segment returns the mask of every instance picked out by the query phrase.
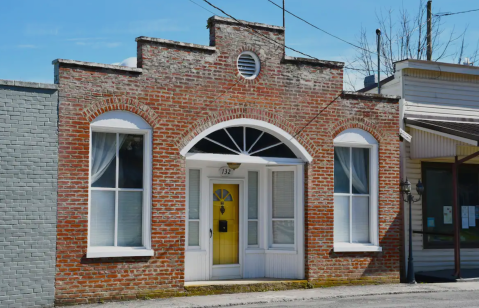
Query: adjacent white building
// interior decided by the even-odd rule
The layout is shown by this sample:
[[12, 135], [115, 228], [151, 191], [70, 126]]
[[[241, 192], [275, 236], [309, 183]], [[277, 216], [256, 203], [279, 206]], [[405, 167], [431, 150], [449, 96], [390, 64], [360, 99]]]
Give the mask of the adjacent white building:
[[[460, 159], [479, 150], [479, 67], [418, 60], [405, 60], [396, 63], [395, 75], [381, 81], [381, 93], [401, 96], [401, 127], [412, 136], [411, 143], [404, 141], [401, 148], [402, 178], [408, 178], [414, 186], [420, 178], [424, 182], [425, 190], [422, 201], [413, 204], [413, 247], [415, 271], [454, 269], [453, 236], [452, 205], [452, 165], [456, 156]], [[479, 267], [479, 159], [475, 158], [460, 167], [458, 175], [458, 201], [461, 223], [461, 268]], [[408, 206], [404, 204], [405, 226], [405, 258], [407, 258], [408, 236]], [[377, 83], [359, 91], [377, 94]]]

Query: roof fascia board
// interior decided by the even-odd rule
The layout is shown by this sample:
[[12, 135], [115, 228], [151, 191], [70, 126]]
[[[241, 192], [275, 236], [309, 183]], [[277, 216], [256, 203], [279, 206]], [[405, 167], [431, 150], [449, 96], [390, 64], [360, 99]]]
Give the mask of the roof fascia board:
[[400, 70], [408, 68], [425, 70], [438, 71], [452, 73], [472, 75], [479, 75], [479, 67], [468, 66], [464, 65], [445, 63], [429, 61], [409, 60], [405, 60], [403, 61], [394, 63], [396, 64], [396, 70]]

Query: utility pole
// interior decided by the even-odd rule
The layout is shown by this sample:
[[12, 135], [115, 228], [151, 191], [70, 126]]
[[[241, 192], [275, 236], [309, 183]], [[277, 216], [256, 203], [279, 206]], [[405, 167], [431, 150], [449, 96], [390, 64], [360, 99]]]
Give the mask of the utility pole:
[[381, 31], [379, 28], [376, 30], [377, 38], [377, 52], [378, 74], [378, 94], [381, 94], [380, 75], [380, 54], [381, 48], [380, 50], [381, 44]]
[[283, 0], [283, 28], [285, 28], [285, 0]]
[[427, 3], [427, 60], [430, 61], [431, 61], [432, 57], [432, 10], [431, 8], [432, 4], [432, 0], [429, 0]]

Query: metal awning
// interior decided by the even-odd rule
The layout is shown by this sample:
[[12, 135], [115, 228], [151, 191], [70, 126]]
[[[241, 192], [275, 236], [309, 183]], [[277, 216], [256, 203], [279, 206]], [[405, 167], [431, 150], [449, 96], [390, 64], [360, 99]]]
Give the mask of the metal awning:
[[470, 123], [450, 121], [443, 121], [420, 119], [410, 119], [406, 118], [405, 121], [406, 125], [410, 127], [439, 135], [475, 146], [479, 146], [479, 123]]

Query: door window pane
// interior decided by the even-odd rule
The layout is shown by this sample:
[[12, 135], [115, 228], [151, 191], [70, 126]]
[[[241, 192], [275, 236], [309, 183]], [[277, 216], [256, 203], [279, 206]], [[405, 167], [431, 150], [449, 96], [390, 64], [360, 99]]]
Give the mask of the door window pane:
[[334, 199], [334, 242], [350, 242], [350, 219], [349, 200], [350, 196], [335, 196]]
[[352, 197], [352, 243], [369, 243], [369, 197], [364, 197]]
[[272, 188], [273, 218], [294, 218], [294, 171], [272, 171]]
[[188, 246], [199, 246], [199, 221], [189, 221], [188, 228]]
[[90, 246], [114, 246], [115, 219], [115, 191], [91, 191], [91, 200], [90, 235]]
[[258, 245], [258, 222], [256, 221], [249, 221], [248, 224], [248, 245]]
[[350, 173], [350, 148], [340, 147], [335, 147], [334, 150], [334, 193], [350, 193], [350, 183], [349, 179]]
[[91, 151], [91, 187], [97, 187], [112, 188], [116, 187], [116, 133], [110, 133], [92, 132]]
[[143, 188], [143, 162], [144, 152], [143, 135], [119, 134], [119, 142], [120, 146], [119, 151], [119, 188]]
[[142, 245], [142, 192], [132, 192], [120, 191], [118, 198], [118, 231], [117, 246], [126, 246], [133, 247]]
[[292, 220], [276, 220], [278, 221], [273, 221], [273, 244], [294, 244], [294, 221]]
[[200, 170], [189, 169], [189, 174], [189, 219], [199, 219], [200, 197]]
[[258, 217], [258, 172], [251, 171], [249, 172], [248, 173], [248, 218], [251, 219], [257, 219]]

